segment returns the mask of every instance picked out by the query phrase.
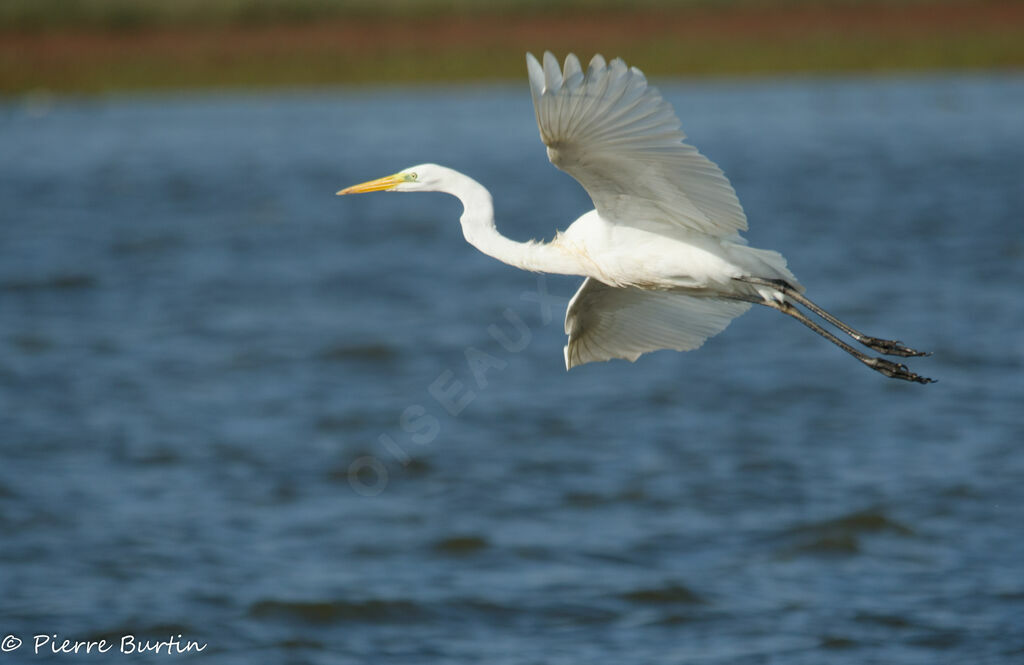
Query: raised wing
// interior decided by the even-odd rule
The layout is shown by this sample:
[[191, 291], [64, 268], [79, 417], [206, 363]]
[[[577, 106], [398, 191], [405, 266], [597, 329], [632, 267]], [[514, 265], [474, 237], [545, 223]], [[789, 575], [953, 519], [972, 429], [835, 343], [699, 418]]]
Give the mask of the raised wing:
[[531, 53], [526, 56], [532, 95], [541, 137], [552, 163], [578, 180], [589, 194], [599, 214], [610, 222], [638, 226], [677, 225], [714, 236], [731, 236], [747, 228], [746, 217], [728, 180], [717, 166], [684, 141], [685, 136], [670, 104], [648, 83], [641, 71], [617, 58], [608, 64], [597, 54], [584, 74], [576, 55], [568, 55], [562, 72], [553, 54], [545, 52], [543, 67]]
[[568, 305], [564, 329], [570, 338], [564, 352], [567, 369], [590, 362], [621, 358], [635, 361], [642, 353], [663, 349], [683, 351], [699, 348], [706, 339], [723, 331], [733, 319], [746, 311], [750, 304], [739, 301], [689, 296], [671, 292], [611, 287], [588, 277]]

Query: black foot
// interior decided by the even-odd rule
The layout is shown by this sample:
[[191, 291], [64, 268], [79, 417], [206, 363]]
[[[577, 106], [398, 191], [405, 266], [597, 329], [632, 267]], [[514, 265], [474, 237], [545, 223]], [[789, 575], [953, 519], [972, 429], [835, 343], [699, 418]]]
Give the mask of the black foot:
[[864, 361], [866, 365], [888, 377], [926, 384], [936, 382], [933, 379], [921, 376], [910, 371], [905, 365], [893, 362], [880, 358], [872, 358]]
[[877, 338], [865, 336], [861, 336], [856, 338], [860, 343], [874, 350], [884, 354], [905, 357], [926, 356], [931, 354], [928, 352], [923, 352], [912, 349], [906, 346], [901, 342], [896, 340], [885, 340]]

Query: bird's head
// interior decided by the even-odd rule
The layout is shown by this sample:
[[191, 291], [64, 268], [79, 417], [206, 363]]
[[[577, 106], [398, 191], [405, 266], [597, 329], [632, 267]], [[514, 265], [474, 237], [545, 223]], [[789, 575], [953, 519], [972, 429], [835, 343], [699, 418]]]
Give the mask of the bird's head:
[[437, 191], [442, 182], [445, 175], [449, 170], [434, 164], [422, 164], [417, 166], [410, 167], [395, 174], [349, 187], [338, 191], [336, 195], [341, 195], [380, 191], [404, 192], [409, 191]]

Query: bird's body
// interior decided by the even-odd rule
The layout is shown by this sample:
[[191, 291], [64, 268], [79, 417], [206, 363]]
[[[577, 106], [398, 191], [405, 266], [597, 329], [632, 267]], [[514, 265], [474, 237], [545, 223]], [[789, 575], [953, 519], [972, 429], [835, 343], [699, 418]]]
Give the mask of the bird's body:
[[548, 242], [517, 242], [500, 234], [495, 226], [491, 195], [482, 185], [462, 173], [434, 164], [421, 164], [390, 176], [342, 190], [339, 194], [373, 191], [441, 191], [458, 197], [465, 208], [460, 220], [466, 240], [486, 254], [524, 270], [586, 277], [566, 313], [565, 367], [614, 358], [634, 360], [646, 352], [662, 349], [691, 350], [722, 330], [753, 303], [769, 306], [796, 318], [875, 370], [891, 377], [930, 383], [897, 363], [863, 354], [805, 316], [793, 303], [803, 305], [867, 347], [895, 356], [925, 355], [894, 341], [876, 339], [859, 333], [809, 301], [779, 252], [749, 247], [741, 235], [747, 220], [732, 188], [720, 169], [688, 144], [671, 107], [636, 69], [595, 56], [585, 74], [573, 54], [567, 57], [563, 71], [550, 53], [546, 53], [543, 66], [528, 53], [527, 61], [538, 124], [551, 161], [577, 179], [587, 190], [596, 206]]
[[463, 205], [462, 226], [466, 240], [484, 253], [516, 267], [530, 271], [591, 277], [613, 287], [631, 287], [668, 291], [682, 289], [714, 295], [750, 293], [751, 289], [734, 280], [745, 275], [756, 275], [769, 279], [784, 279], [795, 285], [797, 280], [786, 268], [785, 260], [776, 252], [751, 248], [737, 235], [721, 238], [679, 227], [658, 227], [654, 225], [617, 223], [607, 220], [596, 210], [588, 211], [547, 243], [513, 241], [501, 235], [494, 225], [493, 206], [489, 192], [473, 179], [456, 171], [435, 165], [413, 167], [421, 174], [427, 170], [443, 176], [448, 185], [447, 192], [459, 198]]
[[795, 280], [782, 263], [772, 268], [760, 263], [756, 250], [730, 240], [674, 228], [660, 233], [641, 227], [622, 225], [607, 221], [594, 209], [583, 215], [553, 240], [552, 244], [580, 261], [580, 270], [572, 273], [594, 278], [610, 286], [660, 290], [688, 289], [713, 294], [729, 294], [745, 289], [734, 280], [745, 275], [767, 272], [764, 277]]

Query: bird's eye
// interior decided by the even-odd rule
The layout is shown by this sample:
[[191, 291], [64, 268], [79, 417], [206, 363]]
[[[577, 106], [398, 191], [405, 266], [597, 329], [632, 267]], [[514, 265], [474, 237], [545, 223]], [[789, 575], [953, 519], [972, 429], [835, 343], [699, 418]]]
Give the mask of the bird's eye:
[[412, 180], [417, 180], [418, 176], [418, 174], [414, 172], [409, 174], [409, 179]]

